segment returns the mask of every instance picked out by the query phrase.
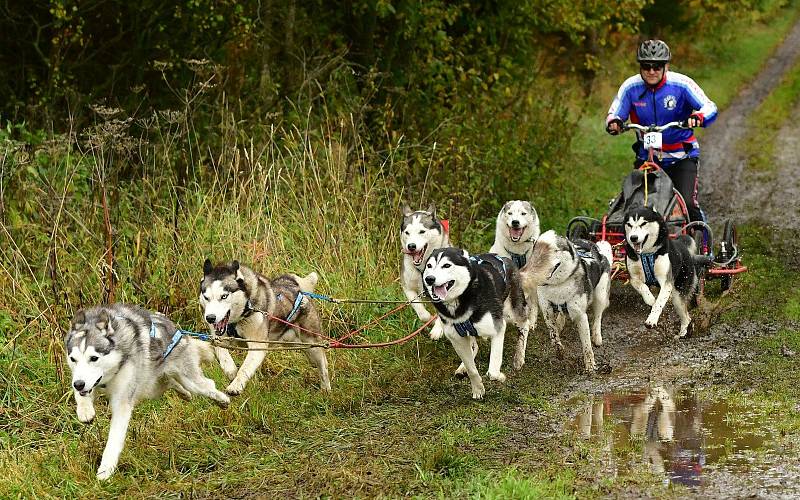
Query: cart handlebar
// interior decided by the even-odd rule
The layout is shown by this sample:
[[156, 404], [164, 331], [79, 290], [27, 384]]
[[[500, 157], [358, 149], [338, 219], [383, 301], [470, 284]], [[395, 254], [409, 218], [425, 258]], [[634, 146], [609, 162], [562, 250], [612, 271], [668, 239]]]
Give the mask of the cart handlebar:
[[690, 129], [688, 125], [688, 121], [675, 121], [659, 126], [654, 125], [646, 126], [634, 123], [625, 124], [622, 128], [623, 131], [632, 130], [640, 131], [645, 133], [654, 132], [661, 132], [669, 128]]

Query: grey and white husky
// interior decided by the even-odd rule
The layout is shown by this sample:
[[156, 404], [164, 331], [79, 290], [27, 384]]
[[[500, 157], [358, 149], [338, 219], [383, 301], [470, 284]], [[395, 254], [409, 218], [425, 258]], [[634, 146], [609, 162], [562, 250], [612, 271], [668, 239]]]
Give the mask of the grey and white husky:
[[[212, 333], [219, 335], [232, 335], [248, 340], [314, 343], [319, 341], [313, 334], [292, 327], [269, 316], [285, 319], [310, 332], [320, 332], [321, 325], [317, 309], [308, 297], [302, 297], [299, 308], [294, 313], [292, 318], [288, 317], [293, 311], [299, 292], [313, 292], [318, 280], [317, 274], [313, 272], [305, 277], [287, 274], [271, 280], [234, 260], [228, 263], [215, 266], [207, 259], [203, 266], [204, 275], [200, 287], [200, 303], [204, 310], [204, 317]], [[231, 382], [225, 390], [230, 395], [240, 395], [248, 381], [256, 372], [265, 358], [268, 344], [253, 342], [247, 345], [257, 350], [250, 350], [238, 370], [229, 350], [221, 347], [215, 348], [222, 369]], [[327, 392], [331, 390], [326, 353], [323, 347], [311, 347], [303, 350], [312, 365], [317, 368], [321, 381], [321, 389]]]
[[201, 369], [201, 362], [214, 360], [212, 348], [205, 342], [179, 335], [173, 343], [176, 327], [164, 314], [150, 312], [135, 306], [114, 304], [109, 306], [100, 306], [78, 311], [65, 338], [65, 348], [72, 375], [72, 383], [78, 419], [87, 424], [95, 418], [94, 400], [98, 392], [107, 396], [112, 413], [108, 440], [96, 475], [100, 480], [108, 479], [116, 469], [134, 406], [141, 400], [160, 397], [167, 389], [173, 389], [183, 398], [190, 399], [193, 394], [207, 396], [223, 408], [229, 406], [229, 397], [217, 389], [213, 380], [205, 377]]
[[[526, 265], [532, 254], [535, 242], [540, 234], [540, 224], [537, 212], [530, 201], [513, 200], [505, 203], [498, 214], [496, 222], [495, 240], [489, 252], [511, 259], [520, 270]], [[534, 330], [537, 322], [538, 314], [538, 300], [535, 287], [525, 290], [529, 316], [529, 329]], [[520, 369], [522, 365], [517, 365], [518, 360], [524, 363], [524, 357], [519, 360], [515, 359], [515, 369]]]
[[[594, 243], [584, 240], [571, 241], [551, 230], [544, 233], [538, 238], [530, 260], [521, 271], [524, 286], [527, 291], [536, 287], [540, 307], [550, 333], [551, 341], [561, 356], [564, 348], [559, 337], [565, 323], [565, 313], [576, 323], [582, 346], [585, 371], [591, 374], [597, 370], [592, 345], [600, 346], [602, 342], [601, 322], [603, 314], [609, 303], [610, 291], [610, 270], [613, 257], [610, 244], [605, 241]], [[591, 306], [593, 313], [593, 322], [590, 329], [588, 311]]]
[[[664, 307], [670, 298], [680, 319], [680, 330], [676, 338], [683, 338], [690, 332], [691, 321], [688, 310], [688, 303], [696, 291], [699, 280], [693, 257], [697, 252], [694, 240], [689, 235], [682, 235], [673, 240], [668, 235], [668, 227], [661, 215], [649, 207], [637, 207], [625, 213], [626, 262], [631, 284], [642, 297], [647, 305], [652, 306], [645, 323], [645, 327], [652, 328], [656, 326]], [[648, 287], [656, 284], [661, 289], [655, 298]]]
[[[449, 234], [441, 219], [436, 216], [435, 205], [431, 204], [425, 211], [412, 211], [408, 205], [404, 204], [402, 208], [401, 239], [403, 257], [400, 276], [401, 287], [408, 300], [415, 300], [424, 290], [422, 279], [425, 263], [433, 251], [440, 248], [450, 247]], [[415, 302], [411, 305], [421, 321], [426, 322], [430, 320], [431, 315], [422, 303]], [[430, 337], [435, 340], [441, 338], [443, 333], [441, 320], [437, 319], [431, 330]]]
[[[457, 373], [464, 371], [470, 379], [473, 399], [482, 399], [486, 391], [475, 364], [476, 337], [488, 337], [491, 346], [488, 376], [493, 380], [503, 382], [506, 378], [501, 369], [506, 321], [505, 317], [512, 317], [520, 331], [520, 336], [528, 337], [527, 310], [518, 270], [511, 260], [491, 254], [471, 256], [464, 250], [453, 247], [434, 250], [427, 260], [423, 276], [426, 294], [432, 300], [442, 322], [444, 334], [451, 342], [462, 363]], [[518, 342], [516, 356], [524, 356], [524, 341], [522, 353]]]

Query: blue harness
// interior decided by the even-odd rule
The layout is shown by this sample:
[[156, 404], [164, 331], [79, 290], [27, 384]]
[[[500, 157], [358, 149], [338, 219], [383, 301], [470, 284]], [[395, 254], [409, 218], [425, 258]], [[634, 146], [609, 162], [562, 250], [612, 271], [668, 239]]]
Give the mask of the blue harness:
[[504, 248], [510, 256], [512, 260], [519, 269], [525, 266], [527, 259], [527, 254], [519, 254], [513, 253]]
[[[212, 335], [193, 332], [187, 330], [177, 329], [173, 335], [170, 343], [162, 356], [162, 359], [166, 359], [169, 354], [170, 354], [180, 341], [183, 336], [186, 335], [198, 338], [204, 341], [210, 341]], [[157, 334], [157, 329], [155, 323], [151, 321], [150, 336], [152, 338], [156, 338]]]
[[652, 254], [640, 254], [640, 260], [645, 276], [645, 281], [646, 285], [650, 286], [659, 285], [659, 284], [655, 276], [654, 263], [656, 255], [651, 253]]

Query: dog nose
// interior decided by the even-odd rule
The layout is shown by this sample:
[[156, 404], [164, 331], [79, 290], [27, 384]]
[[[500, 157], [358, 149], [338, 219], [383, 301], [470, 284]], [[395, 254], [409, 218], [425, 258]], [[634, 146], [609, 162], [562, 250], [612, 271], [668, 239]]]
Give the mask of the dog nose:
[[81, 380], [78, 380], [73, 382], [73, 386], [75, 389], [79, 391], [83, 391], [85, 387], [85, 382]]
[[212, 314], [208, 314], [210, 315], [206, 315], [205, 320], [210, 324], [215, 324], [216, 322], [216, 316]]
[[511, 224], [513, 228], [518, 228], [520, 224], [521, 223], [517, 220], [512, 220], [512, 222]]
[[638, 236], [636, 235], [630, 235], [629, 238], [632, 243], [636, 243], [638, 240]]
[[407, 245], [408, 250], [412, 252], [416, 250], [416, 245], [417, 244], [411, 243]]
[[430, 286], [433, 286], [435, 282], [435, 277], [433, 276], [429, 276], [425, 277], [425, 283]]

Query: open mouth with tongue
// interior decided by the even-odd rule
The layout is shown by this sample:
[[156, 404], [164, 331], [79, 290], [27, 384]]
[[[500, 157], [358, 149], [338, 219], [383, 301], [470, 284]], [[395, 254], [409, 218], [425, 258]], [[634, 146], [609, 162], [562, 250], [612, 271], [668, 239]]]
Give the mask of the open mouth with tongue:
[[431, 299], [435, 301], [444, 301], [446, 298], [450, 289], [451, 289], [454, 284], [454, 280], [451, 280], [443, 284], [432, 287], [431, 292]]
[[220, 335], [225, 335], [230, 316], [230, 309], [226, 314], [223, 319], [216, 323], [214, 325], [215, 332]]
[[525, 229], [524, 227], [515, 228], [513, 227], [509, 227], [509, 235], [510, 239], [514, 242], [518, 242], [521, 239]]
[[631, 243], [631, 245], [637, 254], [641, 254], [643, 248], [645, 243], [647, 240], [648, 236], [646, 235], [643, 239], [636, 243]]
[[425, 254], [428, 245], [426, 243], [422, 248], [417, 251], [409, 251], [406, 249], [403, 250], [403, 254], [404, 253], [411, 256], [415, 266], [419, 266], [421, 263]]

